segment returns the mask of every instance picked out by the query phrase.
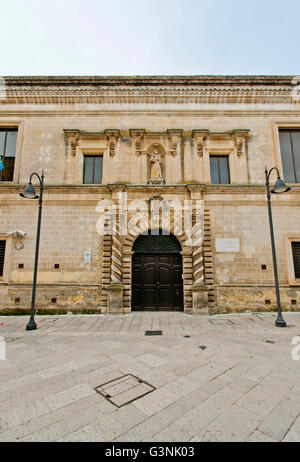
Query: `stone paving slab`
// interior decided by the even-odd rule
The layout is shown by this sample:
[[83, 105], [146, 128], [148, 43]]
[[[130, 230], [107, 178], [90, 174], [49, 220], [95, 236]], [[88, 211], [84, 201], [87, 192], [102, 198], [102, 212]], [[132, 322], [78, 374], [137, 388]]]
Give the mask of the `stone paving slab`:
[[[0, 362], [0, 441], [230, 441], [300, 441], [300, 362], [292, 359], [292, 338], [300, 335], [300, 313], [283, 313], [289, 327], [282, 329], [274, 327], [276, 313], [251, 313], [209, 316], [191, 316], [184, 313], [133, 313], [123, 316], [83, 315], [37, 316], [38, 329], [29, 333], [24, 329], [29, 317], [21, 316], [0, 316], [0, 335], [6, 339], [7, 359]], [[120, 408], [115, 406], [95, 391], [95, 387], [126, 374], [132, 374], [154, 386], [156, 390]], [[164, 331], [162, 336], [144, 336], [145, 331], [153, 328]]]

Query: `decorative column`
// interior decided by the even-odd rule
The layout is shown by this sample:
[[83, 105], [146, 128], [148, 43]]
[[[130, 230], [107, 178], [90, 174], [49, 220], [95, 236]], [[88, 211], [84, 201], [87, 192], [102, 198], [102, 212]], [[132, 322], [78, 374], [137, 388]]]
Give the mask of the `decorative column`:
[[121, 284], [122, 280], [122, 242], [121, 237], [119, 231], [119, 227], [117, 223], [113, 233], [115, 233], [112, 237], [112, 255], [111, 278], [111, 283], [120, 284]]
[[193, 302], [193, 313], [208, 313], [208, 292], [209, 288], [205, 285], [204, 265], [203, 254], [204, 226], [204, 210], [202, 198], [202, 190], [199, 191], [198, 187], [189, 186], [188, 188], [191, 194], [192, 202], [193, 216], [192, 239], [193, 274], [192, 298]]
[[119, 231], [119, 226], [117, 222], [112, 239], [111, 269], [111, 283], [108, 289], [108, 313], [122, 313], [123, 305], [123, 296], [122, 273], [122, 238]]
[[[108, 288], [108, 298], [107, 303], [108, 313], [122, 313], [123, 309], [123, 292], [124, 288], [122, 282], [122, 271], [123, 249], [123, 238], [120, 231], [120, 216], [121, 210], [117, 210], [115, 224], [114, 222], [113, 230], [111, 252], [111, 282]], [[118, 185], [114, 186], [110, 185], [110, 189], [112, 190], [112, 196], [113, 200], [118, 199], [118, 193], [124, 190]]]
[[101, 301], [101, 313], [106, 315], [108, 308], [108, 291], [110, 286], [111, 280], [111, 259], [112, 237], [109, 235], [103, 235], [103, 243], [102, 266], [102, 278]]
[[194, 283], [192, 287], [193, 309], [193, 313], [208, 313], [208, 292], [209, 288], [205, 285], [204, 280], [203, 250], [203, 240], [202, 236], [199, 236], [197, 227], [195, 224], [195, 235], [193, 232], [193, 237], [194, 241], [193, 246], [193, 275]]
[[218, 312], [218, 309], [216, 301], [216, 296], [214, 286], [214, 274], [212, 254], [212, 236], [210, 214], [210, 210], [207, 208], [205, 208], [204, 213], [204, 244], [203, 248], [204, 264], [205, 284], [208, 288], [208, 303], [209, 313], [212, 314]]

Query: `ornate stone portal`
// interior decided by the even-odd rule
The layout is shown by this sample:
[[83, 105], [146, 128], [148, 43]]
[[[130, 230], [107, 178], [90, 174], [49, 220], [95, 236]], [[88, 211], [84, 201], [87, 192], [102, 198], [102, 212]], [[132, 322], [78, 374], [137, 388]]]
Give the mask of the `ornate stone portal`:
[[[176, 231], [176, 219], [171, 214], [170, 232], [178, 241], [181, 247], [183, 292], [183, 306], [186, 313], [203, 313], [214, 312], [214, 285], [211, 260], [211, 243], [209, 210], [203, 211], [204, 221], [204, 229], [199, 233], [200, 239], [194, 239], [200, 226], [193, 224], [193, 241], [194, 245], [190, 245], [190, 239], [184, 231], [179, 235]], [[117, 226], [115, 236], [103, 236], [103, 254], [102, 283], [101, 312], [109, 314], [120, 313], [129, 313], [132, 309], [132, 277], [133, 245], [137, 238], [143, 233], [151, 229], [143, 225], [128, 231], [128, 235], [121, 235]], [[197, 211], [197, 201], [192, 199], [192, 221], [194, 224]], [[128, 212], [128, 222], [132, 218], [133, 212]], [[159, 222], [161, 226], [162, 214], [159, 211]], [[150, 225], [150, 215], [148, 221]]]

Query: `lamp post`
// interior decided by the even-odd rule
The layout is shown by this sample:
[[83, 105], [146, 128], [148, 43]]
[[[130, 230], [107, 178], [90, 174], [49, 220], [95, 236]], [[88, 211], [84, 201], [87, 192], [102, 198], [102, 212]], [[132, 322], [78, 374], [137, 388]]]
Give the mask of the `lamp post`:
[[[42, 201], [44, 180], [44, 176], [43, 171], [41, 177], [35, 172], [30, 175], [29, 182], [25, 188], [23, 193], [18, 194], [22, 197], [28, 199], [39, 199], [39, 206], [37, 228], [36, 242], [35, 257], [34, 268], [33, 281], [32, 294], [31, 307], [30, 320], [26, 326], [26, 330], [35, 330], [37, 327], [34, 317], [35, 313], [35, 302], [36, 288], [37, 276], [38, 260], [39, 252], [40, 230], [41, 226], [42, 206]], [[38, 178], [40, 185], [40, 196], [37, 195], [34, 188], [32, 184], [32, 177], [35, 176]]]
[[[278, 327], [286, 327], [286, 323], [283, 318], [282, 315], [280, 297], [278, 276], [276, 255], [274, 234], [271, 204], [271, 193], [278, 194], [286, 192], [290, 190], [290, 189], [280, 177], [280, 173], [277, 167], [273, 167], [268, 171], [266, 166], [265, 169], [266, 187], [267, 193], [268, 209], [270, 232], [271, 241], [274, 275], [276, 291], [277, 306], [278, 316], [275, 325]], [[270, 190], [270, 186], [269, 181], [270, 175], [273, 170], [276, 170], [277, 174], [277, 179], [272, 190]]]

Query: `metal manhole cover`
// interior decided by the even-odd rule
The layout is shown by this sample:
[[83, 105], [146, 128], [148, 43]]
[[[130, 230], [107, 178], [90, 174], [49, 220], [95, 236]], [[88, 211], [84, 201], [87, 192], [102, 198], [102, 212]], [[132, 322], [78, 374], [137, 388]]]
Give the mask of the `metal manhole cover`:
[[136, 400], [150, 393], [156, 389], [156, 388], [148, 383], [137, 377], [131, 374], [127, 374], [117, 378], [96, 387], [95, 390], [113, 404], [119, 408]]

